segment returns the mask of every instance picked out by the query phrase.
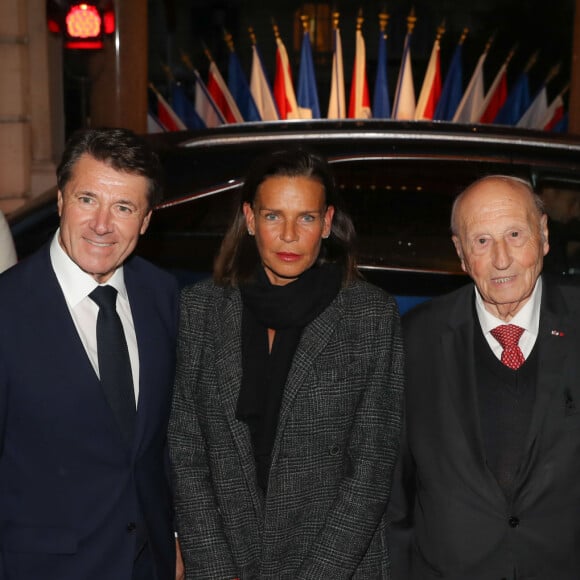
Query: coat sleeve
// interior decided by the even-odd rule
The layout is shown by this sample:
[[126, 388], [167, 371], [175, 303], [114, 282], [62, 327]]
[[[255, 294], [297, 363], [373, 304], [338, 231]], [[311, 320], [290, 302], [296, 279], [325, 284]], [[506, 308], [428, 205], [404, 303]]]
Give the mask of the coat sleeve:
[[194, 395], [203, 348], [208, 339], [206, 331], [208, 308], [199, 300], [187, 300], [187, 289], [182, 297], [177, 349], [177, 361], [176, 376], [168, 435], [177, 529], [187, 578], [215, 580], [237, 577], [236, 569], [213, 490], [211, 473], [205, 447], [204, 435], [200, 425], [194, 404]]
[[400, 451], [395, 470], [390, 501], [387, 512], [389, 524], [388, 529], [388, 542], [391, 554], [391, 572], [392, 580], [406, 580], [411, 577], [411, 564], [412, 542], [414, 523], [413, 513], [415, 497], [415, 466], [407, 446], [405, 425], [403, 425], [401, 440]]
[[391, 298], [385, 305], [384, 301], [365, 321], [374, 347], [373, 362], [366, 378], [366, 386], [357, 406], [346, 450], [346, 468], [333, 504], [312, 548], [300, 568], [297, 578], [304, 580], [339, 578], [351, 578], [362, 560], [384, 516], [390, 493], [393, 471], [397, 456], [401, 423], [403, 392], [403, 368], [404, 360], [399, 316], [396, 305]]

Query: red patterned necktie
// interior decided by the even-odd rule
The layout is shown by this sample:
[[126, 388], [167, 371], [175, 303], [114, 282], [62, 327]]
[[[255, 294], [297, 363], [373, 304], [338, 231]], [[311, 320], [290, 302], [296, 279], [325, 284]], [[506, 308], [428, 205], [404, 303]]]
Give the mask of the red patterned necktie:
[[501, 362], [508, 367], [516, 371], [525, 361], [523, 354], [518, 344], [520, 338], [525, 330], [517, 325], [509, 324], [507, 325], [501, 325], [491, 330], [492, 336], [499, 342], [503, 349], [501, 357]]

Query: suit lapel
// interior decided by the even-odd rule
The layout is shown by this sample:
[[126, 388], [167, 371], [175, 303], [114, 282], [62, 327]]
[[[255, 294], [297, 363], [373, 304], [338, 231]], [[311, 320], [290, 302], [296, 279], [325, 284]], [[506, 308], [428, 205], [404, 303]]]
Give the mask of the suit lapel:
[[240, 294], [238, 290], [229, 289], [225, 291], [223, 300], [218, 300], [214, 306], [213, 319], [218, 324], [215, 339], [215, 354], [217, 381], [219, 388], [219, 394], [233, 439], [237, 449], [245, 476], [248, 481], [253, 503], [258, 514], [262, 514], [264, 507], [263, 497], [258, 493], [252, 444], [248, 427], [245, 423], [236, 419], [236, 408], [241, 386], [242, 368], [241, 339], [242, 303]]
[[154, 294], [148, 280], [144, 278], [130, 261], [124, 265], [124, 277], [130, 304], [132, 318], [136, 336], [139, 362], [139, 390], [136, 422], [132, 448], [133, 456], [136, 456], [140, 449], [156, 431], [160, 422], [168, 410], [172, 384], [168, 384], [173, 372], [175, 343], [167, 320], [162, 319], [158, 306], [155, 302]]
[[577, 343], [573, 340], [574, 329], [570, 328], [570, 319], [566, 305], [558, 289], [552, 287], [544, 281], [542, 303], [538, 336], [536, 344], [538, 351], [538, 368], [536, 390], [536, 398], [524, 453], [524, 461], [522, 473], [533, 463], [534, 451], [538, 448], [534, 444], [541, 432], [547, 412], [550, 407], [550, 401], [555, 394], [562, 391], [558, 388], [566, 374], [565, 369], [577, 354], [576, 349]]
[[474, 343], [475, 319], [473, 303], [474, 297], [474, 289], [470, 284], [460, 296], [453, 308], [449, 321], [448, 332], [442, 333], [441, 340], [443, 360], [443, 380], [449, 381], [449, 391], [455, 414], [462, 429], [472, 456], [481, 470], [487, 474], [480, 421], [477, 402]]
[[326, 346], [343, 314], [343, 295], [340, 291], [337, 297], [322, 314], [305, 327], [294, 356], [285, 387], [281, 405], [276, 439], [272, 453], [272, 464], [275, 460], [278, 453], [282, 433], [283, 433], [294, 402], [302, 386], [306, 381], [306, 377], [312, 373], [312, 368], [316, 359]]

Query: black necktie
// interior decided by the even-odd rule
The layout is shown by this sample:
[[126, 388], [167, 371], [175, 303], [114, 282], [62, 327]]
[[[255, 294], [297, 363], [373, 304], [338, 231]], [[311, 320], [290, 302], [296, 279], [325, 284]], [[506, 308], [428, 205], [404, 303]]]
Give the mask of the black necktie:
[[124, 437], [128, 444], [132, 443], [136, 412], [135, 395], [129, 354], [121, 321], [116, 310], [117, 290], [110, 285], [97, 287], [89, 296], [99, 307], [96, 329], [97, 333], [98, 361], [100, 379], [105, 395], [114, 414]]

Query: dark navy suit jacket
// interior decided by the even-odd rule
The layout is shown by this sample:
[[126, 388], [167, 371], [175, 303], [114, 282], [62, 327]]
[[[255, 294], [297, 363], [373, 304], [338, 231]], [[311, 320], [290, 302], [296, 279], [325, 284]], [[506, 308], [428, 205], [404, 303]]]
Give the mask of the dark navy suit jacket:
[[580, 580], [580, 289], [548, 280], [544, 277], [538, 334], [536, 343], [538, 363], [535, 404], [519, 469], [516, 475], [513, 497], [507, 499], [487, 464], [478, 408], [474, 338], [478, 323], [474, 310], [474, 291], [472, 283], [455, 292], [423, 304], [404, 317], [406, 353], [406, 427], [390, 507], [393, 580], [427, 580], [436, 578], [450, 580]]
[[173, 376], [178, 303], [178, 289], [172, 277], [136, 256], [125, 264], [124, 275], [137, 337], [140, 366], [139, 401], [135, 437], [131, 447], [125, 443], [79, 337], [50, 262], [49, 245], [0, 276], [0, 580], [130, 580], [137, 541], [133, 522], [144, 523], [159, 580], [173, 578], [175, 561], [171, 503], [166, 467], [166, 431]]

